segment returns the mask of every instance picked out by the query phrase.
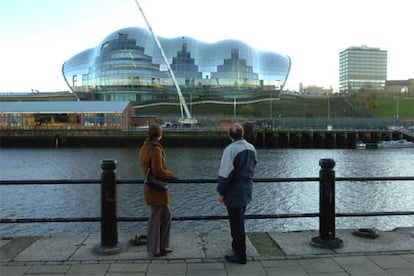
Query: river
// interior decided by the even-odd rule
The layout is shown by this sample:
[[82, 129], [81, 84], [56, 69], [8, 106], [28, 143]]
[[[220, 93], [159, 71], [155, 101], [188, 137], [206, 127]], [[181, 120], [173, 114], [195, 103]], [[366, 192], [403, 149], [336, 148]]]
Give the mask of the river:
[[[60, 179], [100, 179], [100, 160], [107, 159], [117, 160], [117, 179], [123, 180], [143, 178], [138, 161], [138, 148], [119, 147], [113, 148], [0, 148], [0, 176], [1, 180]], [[378, 176], [414, 176], [414, 149], [387, 149], [365, 150], [341, 149], [258, 149], [258, 161], [256, 178], [299, 177], [317, 177], [319, 173], [319, 160], [323, 158], [331, 158], [336, 161], [335, 172], [337, 177]], [[80, 217], [100, 217], [100, 185], [25, 185], [23, 186], [0, 186], [0, 218]], [[336, 212], [414, 211], [414, 186], [412, 181], [383, 182], [336, 182]], [[247, 209], [247, 214], [315, 213], [319, 211], [319, 182], [304, 182], [300, 183], [254, 183], [254, 199]], [[222, 148], [169, 148], [166, 144], [167, 160], [167, 168], [174, 170], [178, 179], [216, 179]], [[196, 215], [227, 215], [224, 206], [218, 203], [214, 184], [179, 184], [171, 186], [172, 202], [171, 207], [173, 215], [181, 216]], [[100, 223], [60, 223], [0, 224], [0, 236], [77, 234], [82, 233], [100, 233]], [[247, 231], [293, 231], [319, 228], [318, 218], [289, 218], [279, 219], [246, 220]], [[390, 230], [396, 227], [414, 226], [414, 216], [336, 218], [336, 228], [351, 228], [374, 227], [383, 230]], [[143, 203], [142, 185], [118, 184], [118, 216], [147, 216], [149, 211]], [[217, 221], [173, 221], [172, 230], [179, 232], [197, 232], [228, 231], [228, 223], [225, 219]], [[145, 222], [120, 222], [118, 226], [120, 234], [145, 233]]]

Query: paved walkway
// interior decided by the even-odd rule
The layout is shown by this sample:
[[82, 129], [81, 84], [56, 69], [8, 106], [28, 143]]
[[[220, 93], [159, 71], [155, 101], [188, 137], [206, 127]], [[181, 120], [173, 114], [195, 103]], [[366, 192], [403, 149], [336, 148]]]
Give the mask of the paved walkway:
[[266, 275], [398, 275], [414, 276], [414, 228], [400, 228], [393, 231], [380, 232], [377, 239], [362, 238], [352, 235], [353, 230], [336, 230], [336, 237], [344, 241], [340, 249], [326, 249], [310, 246], [311, 238], [318, 236], [318, 231], [253, 233], [249, 233], [247, 242], [248, 248], [248, 263], [244, 265], [227, 263], [222, 256], [229, 253], [230, 239], [229, 233], [171, 233], [171, 248], [175, 251], [165, 257], [149, 259], [145, 251], [145, 246], [128, 246], [128, 237], [119, 235], [119, 240], [123, 251], [110, 255], [96, 253], [95, 249], [100, 247], [100, 235], [94, 235], [58, 237], [21, 237], [1, 239], [0, 276], [19, 275], [164, 275]]

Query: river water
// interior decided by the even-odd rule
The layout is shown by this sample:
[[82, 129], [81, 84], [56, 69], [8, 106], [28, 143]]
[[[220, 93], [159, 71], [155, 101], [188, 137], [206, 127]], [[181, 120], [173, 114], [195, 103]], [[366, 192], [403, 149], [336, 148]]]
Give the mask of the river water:
[[[414, 149], [387, 149], [365, 150], [341, 149], [258, 149], [258, 162], [256, 178], [301, 177], [319, 177], [319, 160], [323, 158], [331, 158], [336, 161], [335, 172], [337, 177], [378, 176], [414, 176]], [[0, 176], [1, 180], [60, 179], [99, 179], [101, 173], [100, 160], [107, 159], [117, 160], [117, 179], [122, 180], [143, 178], [138, 161], [138, 148], [67, 148], [49, 149], [29, 148], [0, 148]], [[100, 185], [88, 185], [48, 185], [0, 186], [0, 217], [5, 218], [76, 217], [100, 217]], [[381, 182], [338, 182], [336, 184], [336, 212], [414, 211], [414, 185], [413, 181]], [[254, 183], [254, 199], [247, 209], [247, 214], [315, 213], [319, 211], [319, 182], [303, 182], [299, 183]], [[170, 148], [166, 145], [167, 159], [167, 167], [173, 170], [179, 179], [216, 179], [222, 148]], [[181, 216], [198, 215], [227, 215], [224, 206], [218, 203], [214, 184], [179, 184], [171, 186], [172, 202], [171, 207], [173, 215]], [[34, 223], [32, 224], [0, 224], [0, 236], [77, 234], [82, 233], [100, 233], [100, 223]], [[336, 218], [336, 228], [350, 228], [375, 227], [382, 230], [390, 230], [396, 227], [414, 226], [414, 216]], [[118, 186], [118, 216], [148, 216], [148, 209], [143, 202], [143, 185], [124, 184]], [[279, 219], [246, 220], [247, 231], [293, 231], [319, 228], [319, 218]], [[197, 232], [228, 231], [228, 222], [224, 220], [214, 221], [173, 221], [172, 230], [179, 232]], [[119, 234], [145, 233], [146, 222], [119, 222]]]

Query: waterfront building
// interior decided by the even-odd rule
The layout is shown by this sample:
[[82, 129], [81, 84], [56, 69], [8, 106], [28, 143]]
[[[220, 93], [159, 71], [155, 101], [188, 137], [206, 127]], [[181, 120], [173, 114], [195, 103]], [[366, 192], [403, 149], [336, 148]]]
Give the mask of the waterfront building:
[[304, 86], [301, 82], [299, 85], [299, 92], [304, 94], [317, 95], [324, 95], [333, 94], [333, 89], [332, 87], [328, 88], [326, 88], [319, 86], [314, 85]]
[[37, 92], [31, 91], [33, 92], [6, 92], [4, 93], [0, 92], [0, 102], [3, 101], [75, 101], [77, 100], [76, 95], [67, 91], [45, 92]]
[[[242, 98], [252, 98], [275, 96], [284, 86], [290, 70], [291, 62], [290, 57], [278, 53], [261, 51], [237, 40], [226, 40], [213, 43], [207, 43], [188, 37], [166, 38], [159, 37], [160, 42], [183, 94], [188, 100], [230, 100]], [[83, 51], [66, 61], [63, 65], [62, 70], [64, 78], [70, 90], [83, 100], [114, 101], [129, 101], [133, 104], [143, 104], [157, 102], [178, 102], [176, 88], [151, 33], [146, 29], [130, 27], [115, 31], [105, 38], [94, 48]]]
[[340, 52], [339, 57], [339, 91], [345, 93], [357, 92], [363, 88], [383, 88], [387, 79], [387, 51], [376, 48], [364, 46], [359, 47], [350, 47], [345, 50]]
[[101, 128], [124, 129], [131, 127], [131, 119], [134, 114], [134, 110], [131, 104], [125, 101], [112, 102], [94, 101], [34, 101], [16, 102], [9, 101], [5, 102], [0, 102], [0, 128], [25, 129], [67, 129], [90, 128]]
[[406, 93], [405, 97], [406, 96], [411, 95], [409, 96], [414, 95], [414, 79], [410, 79], [406, 80], [387, 80], [385, 84], [385, 88], [388, 93], [399, 94], [401, 94], [401, 96], [405, 96], [401, 93]]

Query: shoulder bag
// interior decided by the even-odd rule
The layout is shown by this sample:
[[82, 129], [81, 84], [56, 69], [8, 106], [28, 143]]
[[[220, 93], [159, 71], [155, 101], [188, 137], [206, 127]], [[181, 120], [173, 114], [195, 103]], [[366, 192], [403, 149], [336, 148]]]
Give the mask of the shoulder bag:
[[152, 153], [153, 147], [151, 147], [149, 154], [149, 166], [146, 174], [144, 179], [144, 183], [148, 185], [152, 188], [159, 191], [164, 191], [168, 190], [168, 182], [164, 181], [163, 180], [156, 177], [152, 172], [151, 167], [151, 163]]

